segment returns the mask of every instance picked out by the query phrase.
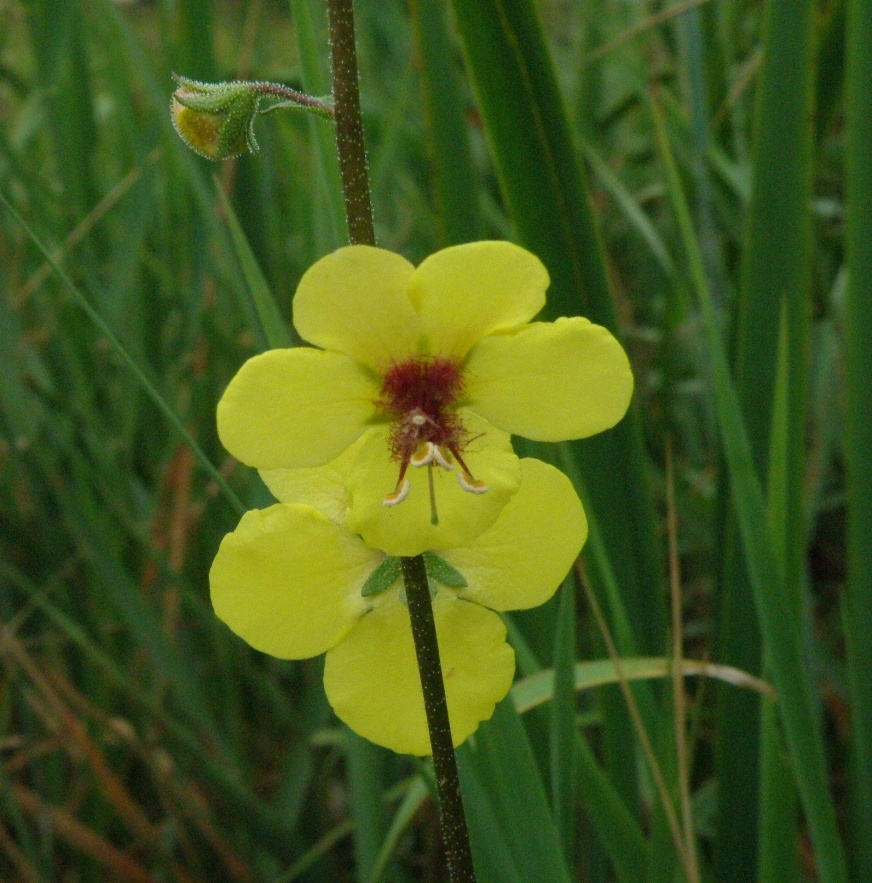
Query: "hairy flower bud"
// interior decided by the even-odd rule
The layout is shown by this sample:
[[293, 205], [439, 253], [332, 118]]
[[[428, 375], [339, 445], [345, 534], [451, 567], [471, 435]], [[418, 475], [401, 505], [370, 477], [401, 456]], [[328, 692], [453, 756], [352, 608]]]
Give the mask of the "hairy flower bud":
[[173, 94], [171, 107], [173, 123], [179, 135], [191, 149], [210, 160], [224, 160], [240, 155], [246, 151], [257, 152], [258, 147], [252, 130], [261, 96], [252, 83], [230, 82], [213, 84], [194, 81], [180, 76], [174, 76], [180, 87]]

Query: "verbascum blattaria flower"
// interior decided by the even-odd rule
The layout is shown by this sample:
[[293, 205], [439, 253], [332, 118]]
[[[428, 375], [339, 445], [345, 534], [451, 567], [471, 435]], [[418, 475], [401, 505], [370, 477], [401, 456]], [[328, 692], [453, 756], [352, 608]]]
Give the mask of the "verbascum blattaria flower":
[[[301, 659], [326, 653], [324, 683], [327, 696], [338, 717], [364, 737], [400, 753], [427, 755], [431, 751], [422, 692], [398, 559], [370, 546], [347, 528], [337, 485], [325, 485], [320, 507], [288, 502], [246, 513], [235, 530], [224, 538], [210, 573], [212, 601], [217, 615], [237, 634], [258, 650], [283, 659]], [[458, 746], [489, 716], [511, 686], [516, 667], [499, 612], [538, 606], [552, 596], [579, 553], [588, 532], [583, 508], [569, 480], [556, 468], [534, 459], [520, 460], [520, 487], [488, 529], [461, 545], [425, 554], [453, 741]]]
[[224, 446], [243, 463], [258, 468], [276, 486], [276, 471], [320, 467], [353, 450], [353, 462], [348, 473], [346, 527], [372, 547], [394, 556], [457, 548], [491, 526], [518, 488], [521, 470], [510, 444], [511, 433], [542, 442], [583, 438], [612, 427], [626, 412], [634, 382], [625, 352], [608, 330], [577, 316], [550, 322], [532, 321], [543, 306], [550, 277], [541, 262], [529, 252], [509, 242], [485, 241], [447, 248], [425, 259], [417, 268], [394, 252], [362, 245], [344, 247], [316, 262], [303, 276], [293, 301], [293, 321], [299, 335], [314, 346], [267, 351], [247, 361], [231, 382], [218, 406], [218, 431]]

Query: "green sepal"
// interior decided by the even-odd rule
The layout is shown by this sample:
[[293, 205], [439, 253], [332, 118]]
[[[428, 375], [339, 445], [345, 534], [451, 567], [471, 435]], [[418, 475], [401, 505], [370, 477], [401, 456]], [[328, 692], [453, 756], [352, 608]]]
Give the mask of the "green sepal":
[[424, 551], [423, 556], [428, 577], [450, 588], [463, 588], [468, 586], [468, 582], [460, 572], [443, 558], [434, 552]]
[[253, 88], [253, 84], [241, 81], [235, 81], [216, 83], [206, 83], [189, 79], [173, 73], [173, 77], [181, 88], [175, 91], [175, 96], [179, 103], [188, 108], [209, 113], [221, 113], [225, 111], [240, 98], [247, 99], [260, 97]]
[[[469, 585], [461, 573], [438, 554], [429, 551], [422, 553], [428, 578], [428, 587], [431, 598], [435, 598], [439, 590], [437, 582], [451, 588], [463, 588]], [[402, 578], [401, 558], [388, 555], [370, 575], [362, 587], [361, 593], [362, 597], [372, 597], [385, 591]], [[399, 596], [402, 603], [406, 604], [405, 588], [402, 588]]]
[[388, 556], [370, 575], [361, 589], [361, 596], [370, 597], [384, 592], [400, 579], [402, 574], [400, 557]]
[[260, 96], [254, 96], [253, 102], [243, 101], [233, 107], [221, 132], [218, 141], [218, 151], [221, 156], [231, 156], [238, 152], [243, 138], [250, 153], [257, 153], [259, 148], [254, 135], [254, 120], [257, 113]]

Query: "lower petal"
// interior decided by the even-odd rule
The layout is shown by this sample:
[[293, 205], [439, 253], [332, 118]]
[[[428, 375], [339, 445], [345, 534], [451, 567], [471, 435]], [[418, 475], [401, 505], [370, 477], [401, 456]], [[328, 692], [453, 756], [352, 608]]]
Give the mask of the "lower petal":
[[498, 611], [525, 609], [540, 605], [549, 599], [557, 589], [580, 552], [587, 535], [587, 523], [582, 504], [568, 478], [553, 466], [530, 457], [521, 460], [522, 479], [519, 490], [505, 507], [492, 527], [462, 547], [445, 551], [442, 557], [463, 575], [468, 585], [459, 592], [460, 596]]
[[282, 503], [297, 503], [309, 505], [320, 511], [337, 524], [344, 525], [348, 506], [347, 476], [368, 433], [376, 430], [370, 429], [359, 439], [328, 464], [319, 467], [260, 469], [260, 476], [274, 497]]
[[627, 411], [633, 388], [633, 376], [626, 354], [620, 344], [608, 330], [580, 317], [558, 319], [555, 323], [534, 323], [516, 332], [483, 338], [472, 350], [465, 366], [466, 391], [475, 410], [505, 432], [540, 441], [560, 441], [587, 437], [614, 426]]
[[[410, 482], [410, 491], [406, 499], [394, 506], [384, 506], [384, 497], [395, 490], [400, 466], [391, 456], [388, 443], [388, 426], [373, 429], [362, 443], [355, 463], [347, 478], [350, 504], [347, 520], [348, 529], [360, 534], [366, 543], [391, 555], [412, 556], [428, 550], [437, 551], [460, 545], [489, 527], [517, 489], [520, 481], [520, 463], [512, 449], [509, 437], [472, 413], [460, 411], [464, 426], [471, 440], [461, 454], [475, 480], [485, 482], [488, 492], [477, 494], [464, 490], [458, 481], [459, 465], [449, 472], [437, 465], [407, 468], [406, 476]], [[430, 480], [431, 474], [438, 523], [432, 523]]]
[[[350, 634], [326, 654], [324, 681], [327, 696], [338, 717], [359, 734], [397, 752], [423, 756], [432, 753], [408, 611], [394, 592], [359, 621]], [[505, 640], [506, 628], [496, 613], [441, 591], [433, 603], [453, 744], [460, 745], [481, 723], [492, 715], [496, 703], [506, 695], [514, 678], [514, 653]]]
[[279, 658], [300, 659], [321, 654], [343, 637], [369, 606], [360, 594], [363, 584], [384, 556], [368, 547], [319, 512], [307, 506], [278, 504], [267, 509], [247, 511], [234, 531], [224, 537], [210, 572], [211, 599], [217, 616], [254, 648]]
[[262, 469], [315, 466], [327, 463], [358, 438], [374, 412], [374, 402], [379, 396], [378, 386], [353, 359], [343, 354], [325, 352], [307, 347], [267, 351], [248, 360], [235, 375], [218, 404], [217, 419], [219, 436], [226, 449], [244, 464]]

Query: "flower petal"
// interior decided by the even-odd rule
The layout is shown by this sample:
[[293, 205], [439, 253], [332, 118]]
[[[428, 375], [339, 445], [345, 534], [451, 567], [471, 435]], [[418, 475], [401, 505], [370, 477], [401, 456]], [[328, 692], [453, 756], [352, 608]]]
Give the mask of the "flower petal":
[[555, 467], [534, 459], [526, 458], [521, 461], [521, 486], [491, 528], [461, 547], [441, 552], [442, 557], [466, 578], [469, 587], [460, 590], [459, 596], [499, 611], [525, 609], [542, 604], [553, 595], [579, 554], [587, 535], [587, 522], [581, 502], [568, 478]]
[[[399, 464], [391, 458], [388, 442], [389, 427], [377, 427], [368, 433], [348, 478], [350, 505], [347, 521], [348, 529], [360, 534], [366, 543], [391, 555], [413, 556], [429, 550], [436, 551], [457, 546], [488, 528], [517, 489], [520, 479], [520, 466], [507, 435], [470, 412], [461, 409], [461, 418], [472, 440], [462, 455], [474, 478], [488, 485], [488, 491], [479, 495], [462, 489], [458, 481], [458, 467], [449, 473], [437, 465], [408, 468], [406, 475], [411, 485], [408, 497], [398, 505], [384, 506], [384, 497], [393, 492], [397, 483]], [[439, 523], [432, 525], [428, 472], [431, 468]]]
[[274, 497], [281, 503], [296, 503], [308, 505], [320, 511], [336, 524], [343, 524], [347, 507], [347, 494], [342, 473], [333, 466], [335, 460], [324, 466], [295, 469], [283, 468], [259, 470], [260, 476]]
[[276, 499], [283, 503], [302, 503], [316, 508], [337, 524], [344, 525], [349, 502], [347, 487], [348, 474], [368, 433], [376, 430], [370, 429], [336, 458], [323, 466], [296, 469], [290, 468], [263, 469], [259, 471], [262, 479]]
[[[408, 611], [394, 592], [360, 620], [350, 634], [326, 654], [324, 681], [327, 696], [338, 717], [361, 735], [396, 752], [423, 756], [431, 753], [430, 742]], [[506, 629], [499, 617], [487, 609], [458, 599], [452, 593], [439, 592], [433, 604], [453, 742], [456, 747], [492, 715], [495, 705], [508, 693], [514, 674], [514, 653], [505, 640]]]
[[465, 370], [466, 391], [472, 408], [504, 431], [539, 441], [559, 441], [586, 437], [614, 426], [626, 412], [633, 391], [633, 376], [625, 351], [608, 330], [579, 317], [558, 319], [555, 323], [535, 323], [513, 333], [489, 337], [480, 341], [470, 353]]
[[301, 659], [320, 654], [340, 640], [369, 606], [360, 593], [365, 580], [385, 556], [371, 549], [316, 510], [306, 506], [278, 504], [267, 509], [248, 511], [234, 531], [224, 537], [210, 572], [211, 596], [216, 615], [254, 648], [280, 658]]
[[549, 276], [543, 264], [531, 253], [509, 242], [485, 241], [466, 244], [444, 249], [425, 259], [415, 271], [409, 283], [409, 295], [420, 316], [422, 330], [429, 354], [462, 359], [477, 340], [488, 334], [516, 328], [531, 320], [544, 305]]
[[338, 353], [327, 353], [308, 347], [267, 351], [246, 361], [230, 383], [218, 405], [217, 416], [219, 437], [227, 450], [245, 464], [258, 468], [305, 467], [327, 463], [358, 438], [372, 415], [379, 392], [376, 383], [348, 356]]
[[293, 301], [293, 323], [304, 340], [323, 348], [343, 352], [381, 373], [391, 361], [399, 361], [412, 353], [419, 336], [418, 320], [407, 293], [409, 279], [414, 271], [413, 265], [399, 255], [383, 249], [362, 245], [355, 245], [339, 249], [316, 262], [302, 277]]

